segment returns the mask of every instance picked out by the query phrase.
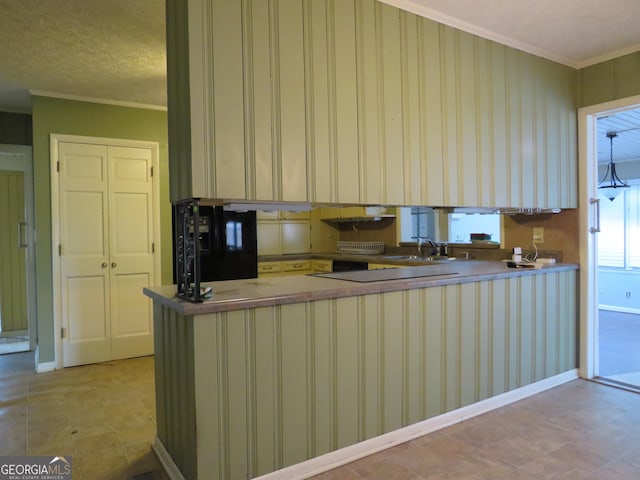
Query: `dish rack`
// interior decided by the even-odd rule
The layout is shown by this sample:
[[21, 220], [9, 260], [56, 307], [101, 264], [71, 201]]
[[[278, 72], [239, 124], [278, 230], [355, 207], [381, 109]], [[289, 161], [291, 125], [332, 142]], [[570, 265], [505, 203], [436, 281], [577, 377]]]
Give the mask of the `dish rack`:
[[380, 254], [384, 252], [384, 242], [360, 242], [338, 241], [337, 244], [337, 251], [343, 253], [366, 254]]

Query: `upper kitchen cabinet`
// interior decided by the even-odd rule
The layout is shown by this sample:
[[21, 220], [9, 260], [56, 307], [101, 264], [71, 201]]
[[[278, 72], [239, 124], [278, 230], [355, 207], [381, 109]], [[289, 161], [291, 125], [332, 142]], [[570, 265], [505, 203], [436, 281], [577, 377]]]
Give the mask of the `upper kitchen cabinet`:
[[532, 208], [577, 207], [576, 70], [475, 36], [372, 0], [168, 0], [168, 77], [172, 196], [330, 203]]

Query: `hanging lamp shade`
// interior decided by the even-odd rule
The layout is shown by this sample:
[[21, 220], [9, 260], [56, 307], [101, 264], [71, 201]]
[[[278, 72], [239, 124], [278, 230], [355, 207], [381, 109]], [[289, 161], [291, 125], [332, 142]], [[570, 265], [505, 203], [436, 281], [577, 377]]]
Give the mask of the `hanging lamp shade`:
[[618, 176], [616, 172], [616, 166], [613, 160], [613, 139], [618, 135], [614, 132], [608, 132], [607, 136], [610, 140], [610, 160], [603, 178], [600, 182], [598, 188], [611, 202], [622, 192], [624, 188], [629, 188], [629, 185], [625, 184]]

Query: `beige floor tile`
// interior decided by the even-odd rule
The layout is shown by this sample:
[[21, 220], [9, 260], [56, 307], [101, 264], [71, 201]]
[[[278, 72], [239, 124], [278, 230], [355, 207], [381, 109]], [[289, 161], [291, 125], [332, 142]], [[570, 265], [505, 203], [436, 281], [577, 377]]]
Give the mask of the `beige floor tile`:
[[91, 454], [87, 454], [81, 457], [76, 457], [75, 463], [78, 467], [82, 475], [86, 478], [118, 478], [111, 475], [121, 474], [120, 478], [126, 478], [125, 473], [127, 471], [128, 463], [121, 447], [119, 446], [98, 449]]
[[74, 436], [73, 438], [73, 442], [77, 456], [81, 458], [93, 455], [98, 451], [103, 449], [116, 448], [120, 446], [119, 440], [115, 432], [111, 431], [112, 432], [105, 432], [88, 435], [80, 437]]
[[151, 420], [146, 421], [126, 428], [119, 428], [117, 431], [118, 437], [123, 444], [141, 442], [145, 441], [151, 443], [156, 435], [156, 427], [155, 422]]

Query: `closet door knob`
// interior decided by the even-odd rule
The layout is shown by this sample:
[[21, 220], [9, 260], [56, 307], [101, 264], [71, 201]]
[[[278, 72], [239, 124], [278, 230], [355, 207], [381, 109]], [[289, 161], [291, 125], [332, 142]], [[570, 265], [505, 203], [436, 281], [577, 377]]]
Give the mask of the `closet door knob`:
[[104, 261], [101, 265], [102, 270], [103, 269], [107, 268], [108, 264], [105, 262]]
[[112, 262], [111, 264], [111, 268], [115, 268], [117, 267], [117, 263], [116, 262]]

